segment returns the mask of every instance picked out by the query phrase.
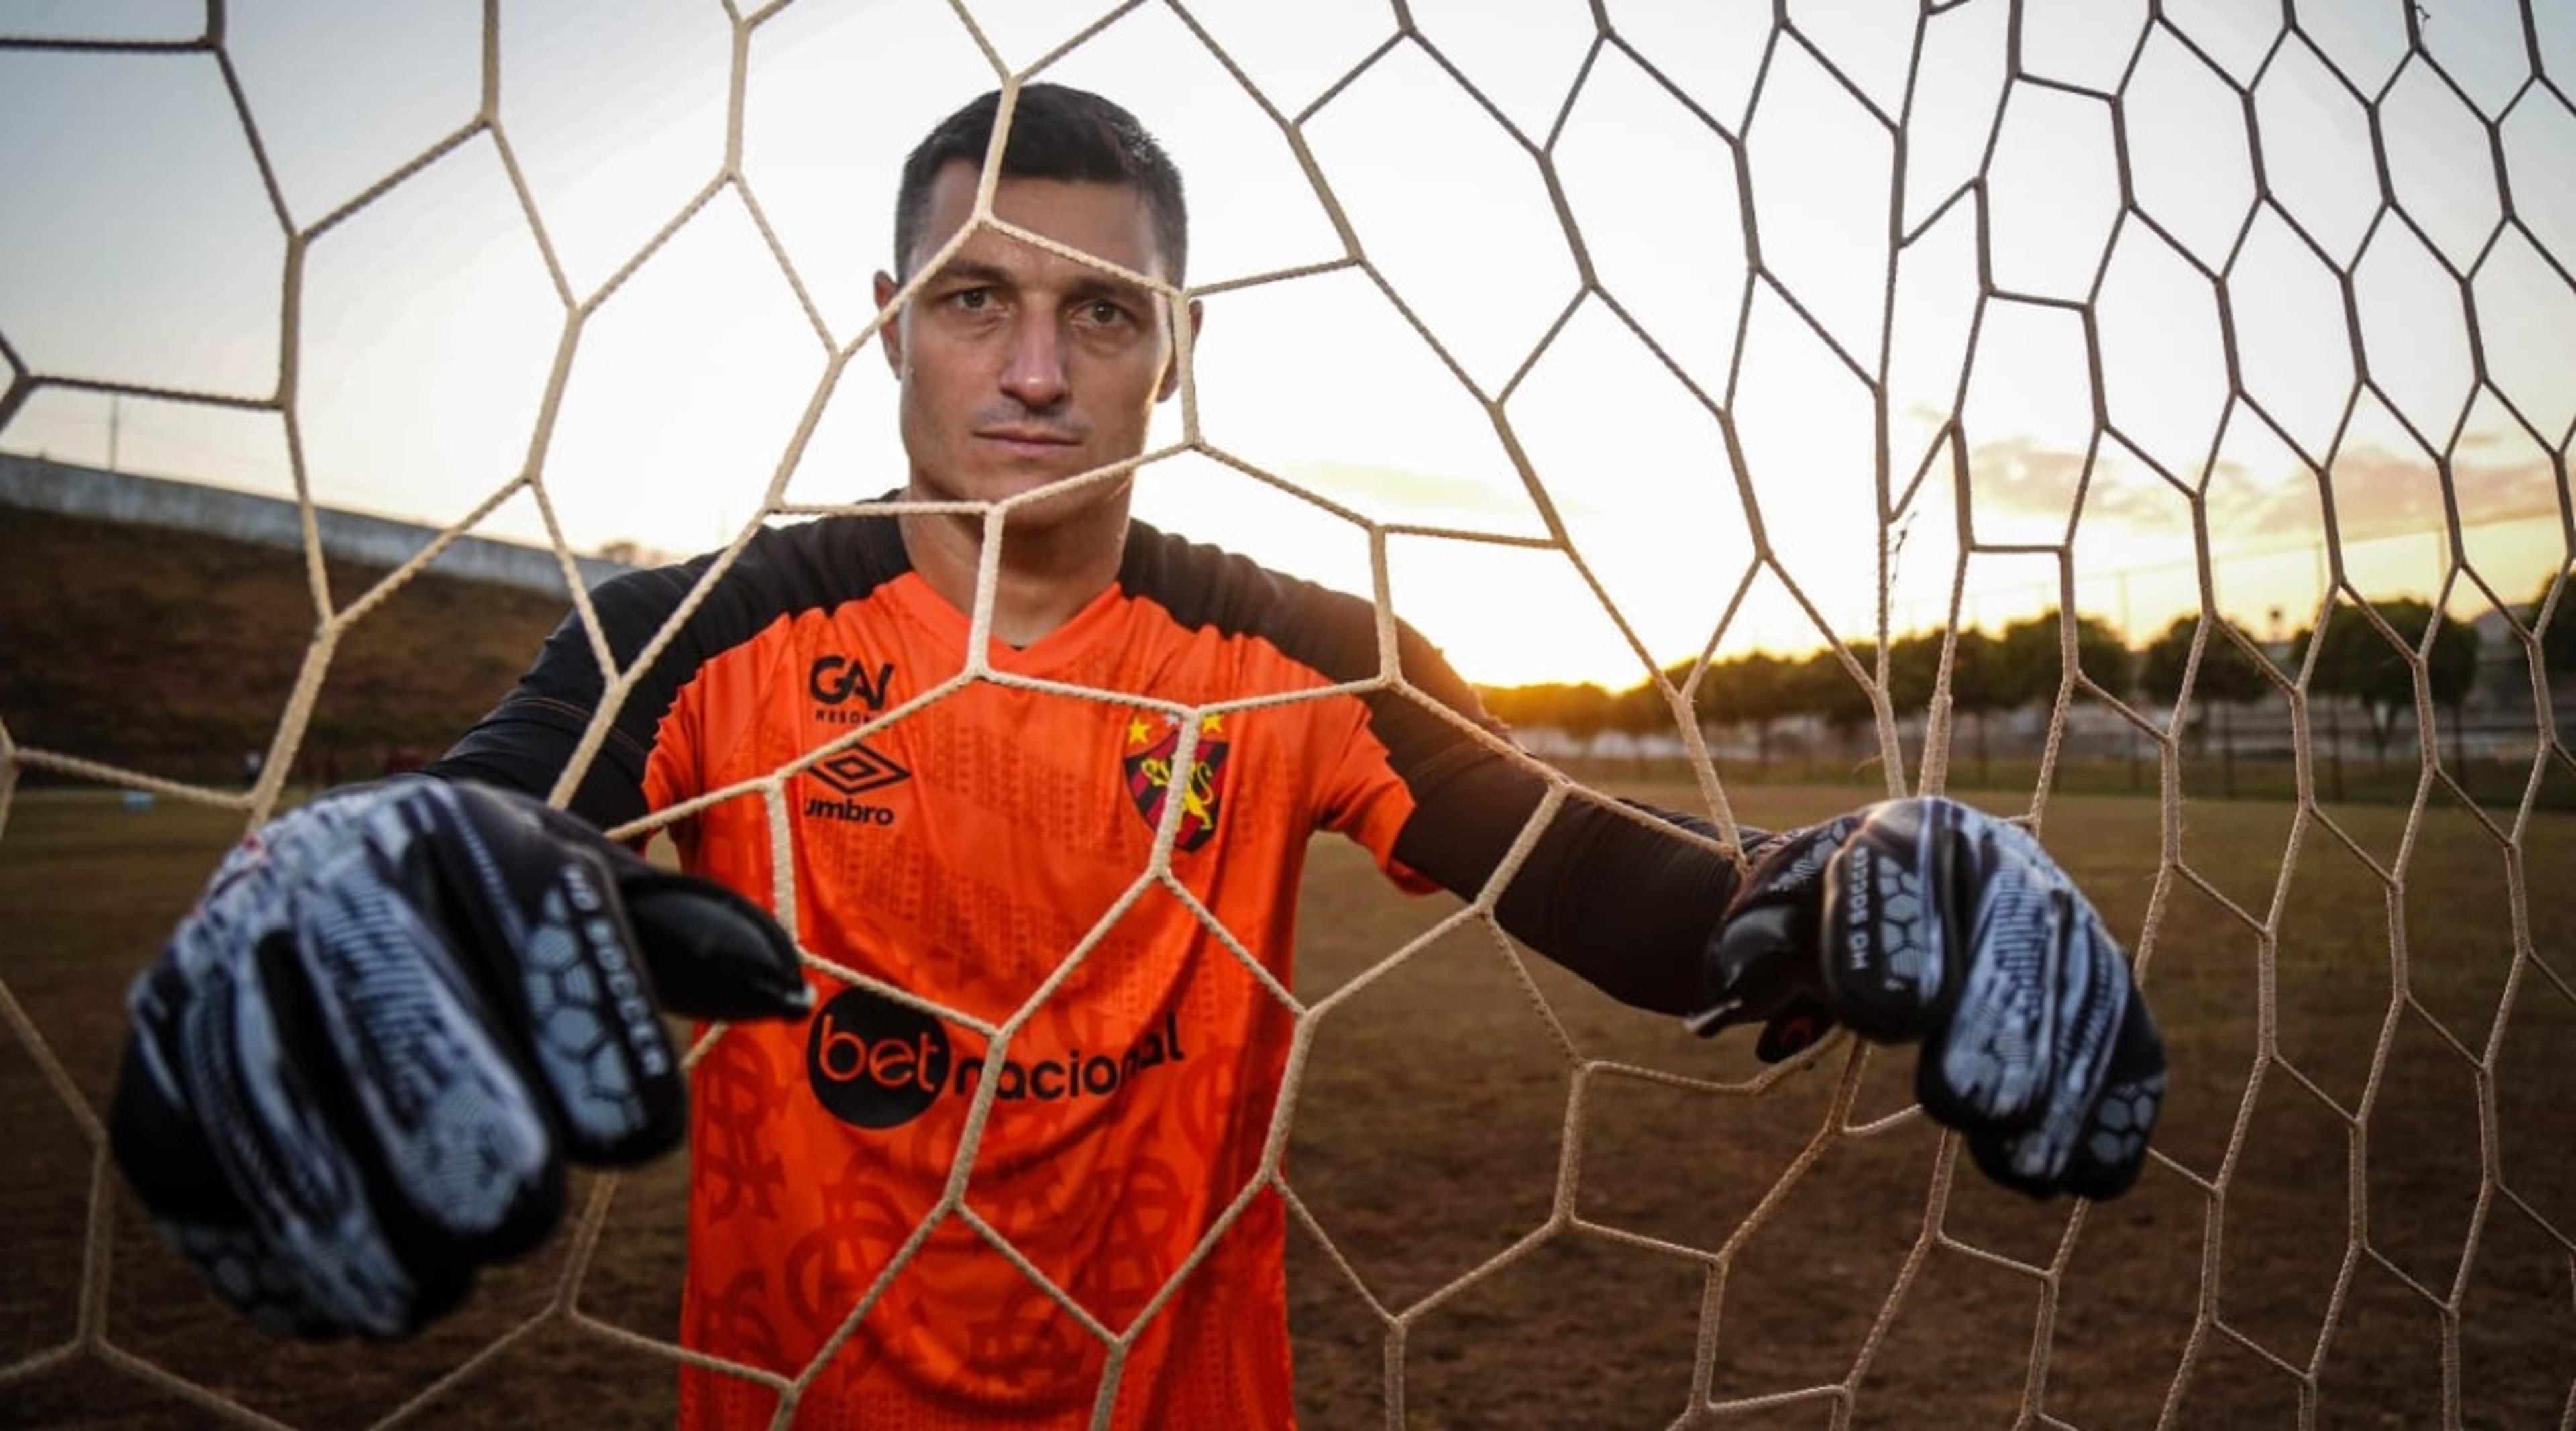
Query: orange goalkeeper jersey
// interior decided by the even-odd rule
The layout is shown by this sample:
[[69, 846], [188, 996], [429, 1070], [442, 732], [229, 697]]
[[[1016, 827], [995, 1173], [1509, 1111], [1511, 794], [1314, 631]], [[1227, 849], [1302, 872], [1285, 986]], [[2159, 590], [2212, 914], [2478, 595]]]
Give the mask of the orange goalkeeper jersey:
[[[770, 904], [792, 889], [794, 930], [806, 950], [917, 1001], [820, 974], [809, 1021], [733, 1027], [694, 1072], [685, 1346], [794, 1380], [821, 1359], [798, 1404], [801, 1429], [1086, 1426], [1105, 1395], [1120, 1427], [1258, 1427], [1292, 1423], [1282, 1201], [1258, 1179], [1293, 1023], [1287, 1007], [1298, 877], [1314, 830], [1343, 831], [1407, 887], [1476, 890], [1538, 803], [1541, 782], [1474, 741], [1453, 718], [1483, 720], [1469, 689], [1410, 631], [1399, 642], [1411, 694], [1336, 690], [1380, 667], [1369, 606], [1135, 524], [1115, 583], [1061, 628], [1026, 648], [993, 647], [993, 669], [1097, 694], [972, 682], [789, 777], [776, 814], [756, 791], [703, 808], [672, 829], [685, 864]], [[912, 570], [893, 519], [845, 516], [764, 532], [687, 618], [624, 707], [573, 808], [606, 825], [771, 774], [958, 674], [969, 623]], [[1515, 931], [1627, 1001], [1677, 1012], [1691, 1003], [1696, 952], [1733, 883], [1725, 862], [1577, 802], [1549, 830], [1498, 911]], [[515, 692], [437, 766], [440, 773], [546, 790], [601, 696], [589, 636], [567, 621]], [[619, 662], [633, 661], [708, 569], [704, 559], [603, 585], [595, 603]], [[683, 1426], [767, 1426], [778, 1394], [729, 1372], [682, 1371]], [[1168, 886], [1148, 874], [1158, 822], [1173, 822]], [[1302, 692], [1311, 699], [1212, 713], [1210, 705]], [[971, 1110], [988, 1087], [990, 1117], [969, 1148]], [[1141, 1327], [1113, 1376], [1108, 1341]], [[1004, 1047], [967, 1021], [997, 1028], [1026, 1010]], [[1196, 760], [1181, 768], [1182, 718], [1196, 728]], [[943, 1194], [962, 1175], [962, 1202], [942, 1215]]]

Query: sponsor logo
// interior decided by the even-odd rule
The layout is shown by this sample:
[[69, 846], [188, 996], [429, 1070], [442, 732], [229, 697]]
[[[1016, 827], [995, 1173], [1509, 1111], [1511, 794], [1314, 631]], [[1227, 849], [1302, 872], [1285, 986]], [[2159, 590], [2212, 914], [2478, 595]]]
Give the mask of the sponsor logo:
[[839, 793], [853, 796], [895, 784], [910, 778], [909, 770], [861, 742], [813, 766], [810, 772], [815, 778]]
[[[829, 653], [817, 659], [808, 670], [808, 694], [819, 704], [814, 716], [826, 724], [859, 724], [881, 712], [889, 699], [896, 667], [889, 661], [870, 668], [855, 659]], [[855, 698], [863, 708], [841, 710]]]
[[853, 799], [833, 799], [817, 796], [808, 796], [803, 811], [808, 817], [832, 820], [843, 823], [891, 826], [895, 821], [894, 811], [888, 806], [870, 804]]
[[[1123, 763], [1130, 797], [1149, 828], [1158, 828], [1174, 789], [1173, 771], [1181, 728], [1169, 718], [1136, 714], [1126, 724]], [[1219, 715], [1203, 716], [1195, 756], [1179, 794], [1183, 807], [1174, 841], [1175, 850], [1185, 853], [1202, 848], [1214, 834], [1219, 815], [1230, 746]]]
[[865, 744], [857, 744], [810, 768], [808, 775], [833, 793], [829, 795], [807, 794], [803, 809], [805, 816], [848, 823], [890, 825], [896, 820], [893, 808], [861, 801], [855, 797], [900, 783], [912, 777], [908, 769]]
[[851, 987], [829, 1001], [811, 1023], [808, 1042], [809, 1081], [818, 1099], [835, 1117], [859, 1127], [890, 1128], [915, 1120], [939, 1095], [949, 1075], [950, 1045], [945, 1027], [932, 1016], [863, 988]]
[[813, 1019], [808, 1036], [808, 1081], [822, 1106], [843, 1122], [871, 1129], [893, 1128], [913, 1121], [942, 1097], [971, 1098], [985, 1077], [993, 1078], [997, 1100], [1050, 1102], [1113, 1097], [1134, 1079], [1187, 1057], [1174, 1012], [1115, 1054], [1077, 1049], [1030, 1060], [1005, 1058], [996, 1067], [983, 1058], [954, 1056], [948, 1031], [937, 1018], [864, 988], [851, 987], [829, 1000]]

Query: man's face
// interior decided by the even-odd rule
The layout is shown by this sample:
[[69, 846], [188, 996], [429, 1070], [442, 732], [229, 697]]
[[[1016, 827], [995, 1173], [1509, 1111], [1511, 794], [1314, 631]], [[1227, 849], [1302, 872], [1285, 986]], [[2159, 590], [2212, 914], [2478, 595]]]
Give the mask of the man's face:
[[[901, 426], [915, 496], [946, 500], [998, 500], [1140, 453], [1153, 405], [1176, 389], [1178, 376], [1164, 301], [1153, 291], [1012, 238], [983, 229], [934, 272], [883, 338], [888, 359], [902, 385]], [[1006, 177], [998, 183], [994, 206], [997, 217], [1140, 273], [1164, 276], [1149, 205], [1142, 192], [1130, 186]], [[912, 264], [932, 254], [971, 218], [978, 171], [959, 161], [940, 171], [931, 188], [928, 220]], [[889, 275], [876, 276], [877, 302], [887, 304], [899, 285]], [[1115, 486], [1084, 489], [1106, 495]]]

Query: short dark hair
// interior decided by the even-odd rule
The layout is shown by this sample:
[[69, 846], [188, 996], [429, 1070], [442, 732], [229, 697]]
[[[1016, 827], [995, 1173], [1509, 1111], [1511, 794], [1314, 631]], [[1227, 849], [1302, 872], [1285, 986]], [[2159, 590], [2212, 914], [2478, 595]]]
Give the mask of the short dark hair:
[[[1021, 86], [1002, 160], [1002, 174], [1011, 177], [1131, 185], [1142, 192], [1151, 211], [1157, 247], [1173, 282], [1179, 284], [1186, 269], [1187, 223], [1181, 175], [1161, 146], [1130, 112], [1099, 95], [1058, 84], [1037, 83]], [[995, 90], [971, 101], [937, 125], [908, 156], [902, 170], [895, 211], [895, 262], [898, 275], [905, 272], [927, 224], [931, 185], [949, 163], [961, 160], [980, 171], [989, 147], [1001, 95]]]

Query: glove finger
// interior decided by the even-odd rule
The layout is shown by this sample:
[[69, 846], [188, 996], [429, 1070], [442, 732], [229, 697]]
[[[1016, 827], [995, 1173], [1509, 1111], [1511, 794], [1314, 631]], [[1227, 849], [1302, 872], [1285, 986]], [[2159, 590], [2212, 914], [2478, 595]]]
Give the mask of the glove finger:
[[251, 1212], [232, 1191], [230, 1179], [191, 1106], [177, 1075], [178, 1018], [168, 996], [154, 985], [179, 982], [165, 965], [139, 980], [129, 1004], [136, 1014], [111, 1102], [108, 1129], [111, 1151], [130, 1184], [167, 1239], [199, 1265], [217, 1291], [258, 1325], [275, 1333], [320, 1336], [350, 1329], [305, 1295], [302, 1281], [256, 1229]]
[[2013, 1183], [2052, 1187], [2064, 1172], [2103, 1088], [2118, 1034], [2134, 993], [2117, 945], [2080, 897], [2060, 881], [2045, 879], [2008, 846], [1998, 851], [1998, 871], [1987, 880], [1974, 953], [1953, 1018], [1918, 1066], [1918, 1095], [1935, 1118], [1961, 1128], [2005, 1134]]
[[1686, 1019], [1687, 1028], [1705, 1038], [1735, 1025], [1770, 1020], [1797, 1002], [1816, 1003], [1814, 919], [1802, 906], [1783, 904], [1751, 908], [1722, 923], [1702, 960], [1701, 1011]]
[[688, 876], [656, 871], [624, 881], [627, 911], [664, 1007], [672, 1013], [700, 1020], [801, 1019], [812, 1012], [813, 998], [794, 945], [767, 912], [720, 884]]
[[1865, 812], [1842, 815], [1813, 826], [1783, 833], [1763, 847], [1748, 871], [1741, 903], [1746, 905], [1790, 902], [1814, 905], [1827, 864], [1861, 825]]
[[589, 1163], [629, 1164], [670, 1150], [683, 1134], [686, 1092], [679, 1059], [664, 1028], [638, 939], [618, 896], [614, 857], [594, 831], [574, 840], [538, 817], [542, 804], [461, 783], [440, 791], [440, 837], [421, 841], [412, 883], [429, 887], [451, 923], [450, 944], [469, 961], [483, 996], [504, 1013], [497, 1025], [513, 1031], [512, 1048], [543, 1098], [567, 1158]]
[[2061, 1190], [2055, 1178], [2033, 1178], [2022, 1173], [2016, 1154], [2017, 1135], [1995, 1129], [1983, 1129], [1966, 1133], [1965, 1140], [1973, 1162], [1986, 1177], [2000, 1185], [2034, 1200], [2045, 1201]]
[[1918, 1040], [1941, 1024], [1959, 942], [1958, 805], [1912, 798], [1874, 806], [1822, 873], [1823, 981], [1829, 1002], [1859, 1034], [1885, 1043]]
[[2081, 1136], [2069, 1147], [2059, 1148], [2044, 1127], [2019, 1133], [1988, 1130], [1970, 1134], [1967, 1140], [1974, 1162], [1989, 1178], [2024, 1195], [2043, 1200], [2061, 1192], [2102, 1201], [2124, 1194], [2141, 1173], [2167, 1079], [2161, 1042], [2143, 999], [2130, 992], [2106, 1088], [2081, 1120]]
[[1797, 1056], [1823, 1038], [1836, 1025], [1833, 1013], [1815, 993], [1801, 992], [1792, 997], [1788, 1005], [1771, 1016], [1756, 1044], [1755, 1054], [1765, 1064], [1775, 1064]]
[[354, 1331], [389, 1337], [411, 1329], [461, 1296], [471, 1272], [460, 1258], [404, 1254], [378, 1214], [365, 1162], [344, 1140], [323, 1095], [331, 1079], [310, 1077], [295, 1020], [276, 1018], [270, 976], [296, 982], [283, 930], [252, 955], [209, 963], [202, 950], [170, 956], [138, 982], [128, 1002], [133, 1031], [111, 1114], [113, 1147], [137, 1192], [175, 1242], [207, 1271], [220, 1293], [268, 1328], [317, 1336]]
[[612, 875], [664, 1010], [701, 1020], [799, 1019], [811, 1012], [812, 1000], [794, 944], [767, 911], [715, 881], [661, 870], [568, 812], [533, 803], [528, 813], [546, 830], [575, 845], [596, 850]]
[[2061, 1181], [2068, 1191], [2087, 1198], [2108, 1199], [2127, 1191], [2141, 1173], [2166, 1088], [2166, 1065], [2162, 1042], [2144, 998], [2132, 989], [2103, 1090], [2092, 1109]]
[[368, 829], [366, 845], [300, 894], [290, 958], [264, 957], [270, 1006], [301, 1067], [314, 1074], [315, 1094], [378, 1187], [377, 1210], [407, 1262], [480, 1261], [517, 1254], [536, 1244], [560, 1219], [565, 1176], [553, 1126], [510, 1034], [435, 906], [414, 896], [422, 867], [440, 864], [453, 848], [454, 829], [394, 846], [392, 828], [420, 813], [390, 806]]

